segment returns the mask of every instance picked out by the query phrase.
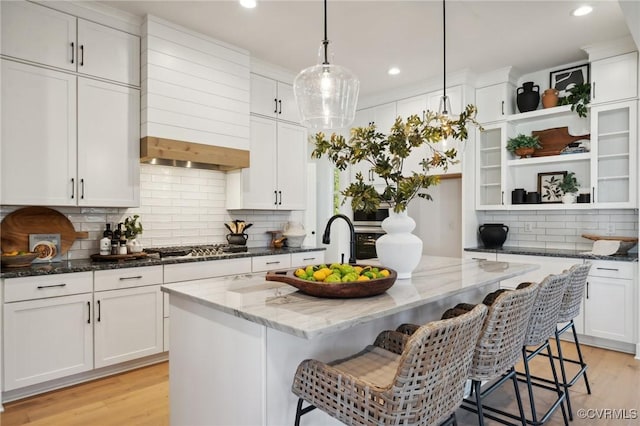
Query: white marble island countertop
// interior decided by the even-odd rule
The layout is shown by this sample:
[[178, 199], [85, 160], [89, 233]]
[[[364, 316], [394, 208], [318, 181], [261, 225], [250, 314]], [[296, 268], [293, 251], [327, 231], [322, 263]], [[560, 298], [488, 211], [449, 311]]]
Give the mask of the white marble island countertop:
[[481, 287], [537, 269], [536, 265], [425, 256], [410, 280], [399, 280], [383, 294], [367, 298], [339, 299], [318, 298], [301, 293], [295, 287], [282, 283], [265, 280], [265, 273], [259, 273], [176, 283], [162, 286], [162, 290], [177, 298], [186, 298], [204, 306], [296, 336], [311, 339], [321, 334], [337, 332], [375, 319], [420, 306], [466, 291], [473, 287]]

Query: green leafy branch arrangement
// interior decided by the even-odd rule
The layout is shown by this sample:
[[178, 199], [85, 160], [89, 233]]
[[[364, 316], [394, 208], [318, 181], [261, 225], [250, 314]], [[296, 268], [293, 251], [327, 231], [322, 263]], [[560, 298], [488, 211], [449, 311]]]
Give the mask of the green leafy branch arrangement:
[[[425, 199], [432, 200], [430, 195], [421, 191], [439, 183], [439, 176], [427, 174], [432, 168], [441, 167], [446, 171], [449, 166], [460, 162], [456, 159], [458, 152], [453, 148], [440, 151], [434, 145], [446, 138], [464, 142], [468, 137], [467, 126], [471, 124], [481, 128], [475, 118], [478, 109], [473, 105], [468, 105], [458, 118], [454, 119], [430, 111], [426, 112], [424, 118], [414, 115], [408, 117], [405, 122], [401, 117], [397, 118], [388, 135], [378, 132], [374, 124], [367, 127], [351, 128], [349, 139], [335, 133], [327, 140], [323, 132], [315, 134], [315, 148], [311, 157], [320, 158], [324, 155], [340, 170], [345, 170], [348, 166], [364, 161], [369, 163], [373, 171], [385, 181], [384, 191], [380, 194], [373, 185], [365, 183], [361, 173], [356, 174], [356, 181], [347, 186], [341, 193], [346, 198], [351, 196], [353, 209], [375, 211], [383, 201], [390, 203], [396, 213], [405, 211], [409, 202], [417, 196]], [[410, 175], [404, 176], [402, 172], [404, 161], [410, 155], [412, 150], [423, 146], [429, 147], [425, 152], [431, 154], [424, 157], [420, 163], [421, 169], [412, 171]]]
[[587, 83], [578, 84], [567, 90], [570, 94], [565, 97], [561, 98], [559, 102], [560, 105], [571, 105], [571, 110], [576, 112], [578, 116], [583, 118], [587, 116], [587, 106], [590, 101], [590, 95], [591, 85]]

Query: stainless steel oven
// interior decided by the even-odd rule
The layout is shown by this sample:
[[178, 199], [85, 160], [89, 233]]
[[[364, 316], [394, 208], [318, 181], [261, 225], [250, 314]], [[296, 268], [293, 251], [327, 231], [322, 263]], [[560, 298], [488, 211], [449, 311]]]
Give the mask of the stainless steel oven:
[[389, 216], [389, 206], [382, 206], [374, 212], [367, 212], [359, 210], [354, 210], [353, 215], [353, 223], [355, 226], [372, 227], [380, 227], [383, 220]]
[[384, 230], [381, 228], [355, 227], [355, 256], [357, 260], [361, 260], [377, 258], [377, 254], [375, 244], [377, 239], [381, 236], [385, 234]]

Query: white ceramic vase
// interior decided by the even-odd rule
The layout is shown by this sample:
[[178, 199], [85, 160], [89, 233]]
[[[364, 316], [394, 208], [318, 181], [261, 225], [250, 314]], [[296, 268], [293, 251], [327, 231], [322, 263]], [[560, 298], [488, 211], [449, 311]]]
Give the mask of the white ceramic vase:
[[575, 203], [577, 198], [576, 193], [568, 192], [562, 196], [562, 203], [567, 204], [571, 204]]
[[381, 226], [387, 233], [376, 240], [376, 250], [381, 265], [395, 270], [398, 275], [398, 279], [406, 279], [411, 278], [412, 271], [416, 268], [419, 263], [422, 256], [422, 250], [423, 244], [420, 238], [410, 232], [415, 228], [415, 222], [405, 211], [397, 213], [390, 209], [388, 218], [384, 219]]
[[140, 242], [135, 238], [128, 240], [126, 245], [127, 247], [127, 252], [130, 254], [134, 254], [139, 253], [143, 251], [143, 246], [141, 242]]

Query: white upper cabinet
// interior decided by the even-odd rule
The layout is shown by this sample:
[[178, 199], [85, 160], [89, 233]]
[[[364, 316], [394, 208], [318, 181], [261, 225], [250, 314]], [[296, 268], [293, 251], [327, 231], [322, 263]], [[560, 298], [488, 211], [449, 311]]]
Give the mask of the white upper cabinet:
[[502, 122], [484, 126], [484, 131], [477, 131], [476, 144], [476, 207], [478, 210], [484, 209], [505, 209], [505, 176], [504, 161], [507, 127], [506, 123]]
[[139, 37], [98, 24], [78, 18], [78, 56], [77, 60], [78, 72], [136, 86], [140, 86], [140, 41]]
[[477, 117], [478, 122], [485, 123], [502, 120], [514, 112], [514, 95], [513, 86], [509, 83], [500, 83], [476, 89], [476, 105], [478, 110]]
[[[2, 59], [2, 77], [1, 180], [1, 204], [22, 205], [48, 205], [67, 206], [76, 205], [76, 77], [73, 75]], [[94, 162], [96, 167], [109, 166], [99, 160]]]
[[396, 102], [396, 115], [400, 117], [405, 121], [408, 117], [412, 115], [416, 115], [421, 118], [424, 117], [427, 107], [427, 95], [420, 95], [414, 97], [403, 99]]
[[244, 169], [227, 172], [227, 209], [294, 210], [302, 210], [306, 208], [306, 129], [300, 126], [271, 119], [255, 116], [251, 116], [251, 132], [250, 167]]
[[21, 1], [2, 2], [2, 54], [19, 59], [81, 73], [136, 86], [140, 86], [140, 41], [139, 37], [32, 3]]
[[0, 5], [2, 9], [2, 54], [13, 57], [69, 70], [75, 72], [77, 63], [76, 50], [76, 17], [25, 1], [3, 1]]
[[638, 64], [638, 52], [633, 52], [622, 55], [619, 55], [591, 62], [591, 78], [592, 82], [591, 99], [591, 104], [597, 104], [614, 101], [636, 98], [638, 94], [638, 76], [637, 72]]
[[251, 74], [251, 113], [300, 124], [300, 114], [294, 97], [293, 86], [279, 81], [256, 74]]
[[80, 77], [78, 81], [78, 176], [79, 182], [78, 205], [123, 207], [136, 206], [139, 202], [139, 144], [134, 142], [139, 140], [140, 90]]
[[[458, 115], [462, 112], [463, 106], [463, 99], [462, 86], [455, 86], [447, 88], [447, 95], [449, 98], [451, 106], [451, 111], [449, 111], [449, 114], [454, 116]], [[439, 110], [440, 100], [443, 94], [443, 90], [438, 90], [427, 94], [427, 109], [433, 112], [438, 112]]]

